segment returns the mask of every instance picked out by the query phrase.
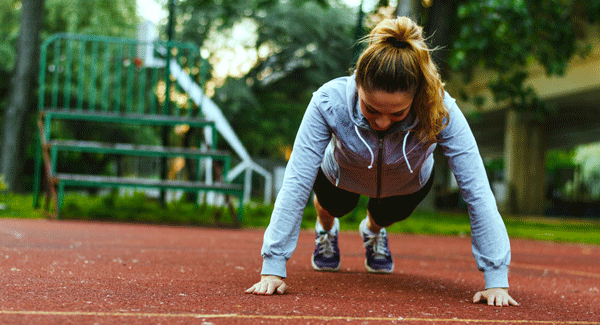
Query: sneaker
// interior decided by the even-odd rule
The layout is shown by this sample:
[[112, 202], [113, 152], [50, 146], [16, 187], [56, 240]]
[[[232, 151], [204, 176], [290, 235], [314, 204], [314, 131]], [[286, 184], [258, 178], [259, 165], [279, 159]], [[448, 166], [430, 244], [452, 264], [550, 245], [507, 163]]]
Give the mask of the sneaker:
[[365, 265], [367, 270], [372, 273], [392, 273], [394, 266], [391, 253], [388, 244], [388, 238], [385, 229], [381, 229], [380, 234], [368, 234], [361, 229], [360, 233], [363, 239], [366, 250], [366, 256]]
[[315, 249], [311, 259], [313, 268], [318, 271], [338, 271], [340, 267], [340, 255], [338, 245], [338, 231], [333, 234], [326, 231], [316, 231]]

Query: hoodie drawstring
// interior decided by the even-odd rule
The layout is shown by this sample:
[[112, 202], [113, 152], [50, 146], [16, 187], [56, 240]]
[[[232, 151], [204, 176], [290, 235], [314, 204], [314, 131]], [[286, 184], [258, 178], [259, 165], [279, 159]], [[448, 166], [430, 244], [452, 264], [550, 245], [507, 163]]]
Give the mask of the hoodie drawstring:
[[363, 142], [369, 151], [371, 155], [371, 162], [369, 166], [368, 165], [368, 169], [372, 169], [374, 162], [374, 154], [372, 150], [366, 141], [364, 140], [359, 131], [357, 125], [354, 125], [355, 131], [360, 140]]
[[407, 131], [407, 132], [404, 138], [403, 143], [403, 154], [404, 158], [409, 170], [410, 170], [410, 173], [413, 173], [413, 171], [408, 160], [406, 153], [406, 144], [408, 136], [410, 132], [411, 131]]
[[[371, 161], [369, 167], [368, 165], [368, 169], [372, 169], [374, 162], [374, 155], [373, 151], [368, 144], [361, 135], [358, 129], [357, 125], [354, 125], [355, 131], [360, 140], [362, 141], [369, 151], [371, 156]], [[413, 173], [413, 171], [408, 160], [406, 153], [406, 144], [410, 131], [407, 131], [403, 141], [403, 156], [410, 172], [411, 173]]]

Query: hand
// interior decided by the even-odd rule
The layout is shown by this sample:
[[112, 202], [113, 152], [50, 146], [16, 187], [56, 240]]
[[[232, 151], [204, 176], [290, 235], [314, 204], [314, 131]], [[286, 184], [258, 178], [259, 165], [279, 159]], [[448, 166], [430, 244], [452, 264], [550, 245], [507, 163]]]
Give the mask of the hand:
[[508, 294], [508, 290], [504, 288], [491, 288], [486, 290], [478, 292], [474, 295], [473, 299], [473, 303], [478, 303], [481, 301], [487, 301], [487, 304], [491, 306], [497, 306], [501, 307], [504, 306], [519, 306], [520, 304], [516, 301]]
[[272, 275], [261, 275], [261, 281], [255, 284], [244, 292], [248, 294], [263, 295], [272, 295], [273, 293], [284, 294], [288, 286], [283, 282], [281, 277]]

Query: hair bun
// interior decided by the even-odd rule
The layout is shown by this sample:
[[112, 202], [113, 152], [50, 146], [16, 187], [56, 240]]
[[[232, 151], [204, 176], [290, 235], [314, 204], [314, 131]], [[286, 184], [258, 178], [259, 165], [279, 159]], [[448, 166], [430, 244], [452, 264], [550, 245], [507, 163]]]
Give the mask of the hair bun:
[[409, 43], [403, 40], [398, 40], [397, 38], [393, 37], [389, 37], [386, 41], [394, 46], [394, 47], [402, 49], [409, 47]]

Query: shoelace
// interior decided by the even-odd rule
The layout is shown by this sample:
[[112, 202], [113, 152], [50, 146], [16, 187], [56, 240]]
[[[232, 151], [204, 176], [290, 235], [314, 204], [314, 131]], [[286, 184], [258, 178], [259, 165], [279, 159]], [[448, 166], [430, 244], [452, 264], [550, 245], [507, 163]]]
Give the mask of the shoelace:
[[319, 254], [321, 254], [326, 257], [331, 257], [333, 256], [335, 252], [333, 243], [334, 235], [332, 235], [328, 233], [324, 233], [319, 236], [316, 240], [316, 244], [319, 245]]
[[368, 239], [364, 244], [365, 247], [371, 246], [373, 254], [375, 259], [381, 259], [385, 258], [389, 255], [389, 251], [386, 247], [385, 242], [385, 235], [383, 235], [382, 233], [372, 236], [367, 235]]

